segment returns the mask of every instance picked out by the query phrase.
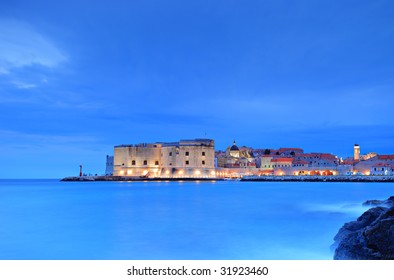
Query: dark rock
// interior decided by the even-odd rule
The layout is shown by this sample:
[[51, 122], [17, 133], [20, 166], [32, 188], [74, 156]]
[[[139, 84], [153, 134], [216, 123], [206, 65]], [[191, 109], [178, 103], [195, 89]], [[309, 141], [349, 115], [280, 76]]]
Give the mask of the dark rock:
[[368, 200], [366, 201], [361, 205], [366, 206], [384, 206], [389, 207], [394, 206], [394, 196], [392, 196], [386, 200]]
[[380, 206], [372, 208], [367, 211], [363, 214], [355, 221], [346, 224], [342, 227], [334, 238], [335, 242], [333, 246], [336, 247], [334, 257], [334, 259], [348, 260], [346, 259], [359, 260], [376, 260], [381, 259], [390, 260], [394, 260], [394, 197], [390, 197], [389, 199], [379, 204]]
[[368, 200], [366, 201], [361, 205], [366, 206], [376, 206], [380, 205], [384, 203], [384, 201], [380, 200]]

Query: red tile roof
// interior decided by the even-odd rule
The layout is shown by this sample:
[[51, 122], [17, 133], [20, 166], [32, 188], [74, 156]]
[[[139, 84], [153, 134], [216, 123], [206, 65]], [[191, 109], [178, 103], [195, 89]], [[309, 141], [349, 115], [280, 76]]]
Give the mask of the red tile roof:
[[319, 154], [313, 153], [307, 153], [305, 154], [297, 154], [296, 157], [314, 157], [318, 155]]
[[336, 159], [336, 157], [334, 155], [330, 154], [321, 154], [321, 158], [332, 160]]
[[394, 160], [394, 155], [378, 155], [378, 159], [383, 160]]
[[390, 164], [386, 163], [378, 163], [371, 166], [374, 167], [388, 167], [392, 168], [392, 166]]

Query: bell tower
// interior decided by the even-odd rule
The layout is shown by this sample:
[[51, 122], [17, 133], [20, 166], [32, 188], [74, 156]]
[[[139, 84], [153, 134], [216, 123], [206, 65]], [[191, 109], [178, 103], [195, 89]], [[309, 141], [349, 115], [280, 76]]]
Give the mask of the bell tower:
[[359, 161], [360, 155], [360, 146], [357, 144], [355, 144], [354, 147], [354, 161]]

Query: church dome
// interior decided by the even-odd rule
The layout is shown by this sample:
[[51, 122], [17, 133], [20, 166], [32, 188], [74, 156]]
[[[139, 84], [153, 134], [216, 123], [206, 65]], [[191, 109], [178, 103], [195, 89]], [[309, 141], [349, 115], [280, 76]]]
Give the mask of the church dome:
[[232, 147], [231, 145], [230, 151], [239, 151], [239, 149], [236, 145], [236, 143], [234, 140]]

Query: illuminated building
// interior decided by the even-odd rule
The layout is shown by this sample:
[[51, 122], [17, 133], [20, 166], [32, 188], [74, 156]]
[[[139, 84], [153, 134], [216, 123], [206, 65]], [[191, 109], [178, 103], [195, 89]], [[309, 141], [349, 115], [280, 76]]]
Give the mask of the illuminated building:
[[196, 139], [192, 140], [181, 140], [178, 142], [172, 142], [168, 143], [164, 142], [139, 144], [135, 145], [119, 145], [114, 147], [114, 165], [113, 176], [120, 176], [146, 177], [159, 178], [208, 178], [215, 177], [214, 160], [214, 141], [210, 139]]
[[354, 161], [359, 161], [360, 157], [360, 146], [357, 144], [355, 144], [354, 147]]
[[251, 167], [255, 168], [256, 166], [254, 157], [251, 148], [243, 147], [239, 148], [234, 141], [232, 146], [228, 146], [225, 153], [217, 153], [218, 163], [218, 167], [229, 168], [247, 168]]

